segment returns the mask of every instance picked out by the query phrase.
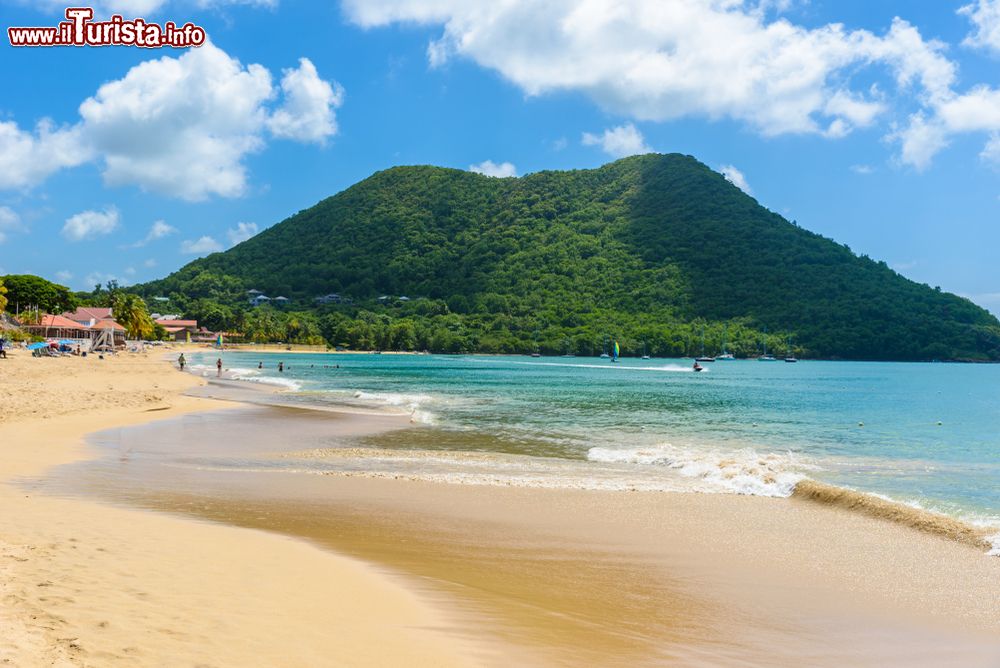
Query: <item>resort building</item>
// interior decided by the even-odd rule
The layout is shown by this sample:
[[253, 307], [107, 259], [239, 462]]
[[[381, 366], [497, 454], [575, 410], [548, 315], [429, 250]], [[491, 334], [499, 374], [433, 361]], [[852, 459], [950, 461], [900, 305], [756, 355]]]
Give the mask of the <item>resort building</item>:
[[[98, 320], [92, 325], [65, 317], [61, 315], [41, 314], [37, 323], [23, 324], [21, 329], [34, 335], [48, 339], [72, 340], [83, 346], [85, 350], [90, 350], [92, 342], [102, 340], [115, 347], [123, 347], [126, 342], [126, 331], [124, 327], [110, 318]], [[103, 309], [93, 309], [99, 312]]]
[[114, 318], [112, 313], [112, 309], [108, 307], [79, 307], [75, 311], [62, 313], [63, 317], [87, 327], [93, 327], [98, 323], [104, 321], [109, 321], [114, 322]]
[[318, 304], [340, 304], [342, 303], [347, 304], [352, 303], [352, 298], [343, 296], [337, 293], [331, 293], [326, 295], [314, 298], [314, 302]]
[[193, 337], [199, 333], [199, 329], [197, 320], [186, 320], [175, 317], [165, 316], [153, 321], [164, 328], [173, 340], [178, 341], [186, 341], [189, 334]]
[[93, 335], [93, 330], [89, 324], [83, 324], [60, 315], [42, 314], [36, 324], [24, 324], [21, 328], [31, 334], [45, 338], [52, 338], [81, 340], [89, 340]]

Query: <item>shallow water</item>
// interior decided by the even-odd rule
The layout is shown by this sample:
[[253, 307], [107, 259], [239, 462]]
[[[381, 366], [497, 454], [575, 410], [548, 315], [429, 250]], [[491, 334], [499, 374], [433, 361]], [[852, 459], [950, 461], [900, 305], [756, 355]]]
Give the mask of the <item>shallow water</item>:
[[[704, 373], [693, 373], [687, 360], [623, 360], [616, 364], [600, 359], [406, 355], [258, 355], [248, 352], [224, 352], [225, 377], [282, 387], [282, 401], [317, 407], [341, 405], [405, 414], [424, 429], [387, 432], [352, 443], [355, 456], [324, 451], [322, 443], [309, 453], [268, 464], [306, 472], [344, 471], [477, 483], [608, 488], [675, 489], [787, 496], [802, 476], [877, 494], [976, 522], [994, 524], [1000, 517], [1000, 366], [802, 361], [796, 364], [737, 361], [709, 363]], [[216, 353], [191, 355], [192, 372], [214, 376]], [[482, 452], [480, 459], [457, 454]]]

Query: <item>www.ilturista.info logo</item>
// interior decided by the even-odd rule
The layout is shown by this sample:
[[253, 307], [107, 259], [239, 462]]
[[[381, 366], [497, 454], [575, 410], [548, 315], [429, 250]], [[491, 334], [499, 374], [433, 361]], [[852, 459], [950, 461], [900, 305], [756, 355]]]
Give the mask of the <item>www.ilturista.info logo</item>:
[[141, 18], [127, 20], [115, 13], [107, 21], [93, 21], [94, 10], [87, 7], [70, 7], [65, 10], [66, 20], [53, 27], [8, 27], [7, 32], [12, 47], [89, 46], [134, 46], [146, 48], [172, 47], [177, 48], [198, 47], [205, 43], [207, 36], [203, 28], [188, 22], [179, 27], [171, 20], [162, 25], [147, 22]]

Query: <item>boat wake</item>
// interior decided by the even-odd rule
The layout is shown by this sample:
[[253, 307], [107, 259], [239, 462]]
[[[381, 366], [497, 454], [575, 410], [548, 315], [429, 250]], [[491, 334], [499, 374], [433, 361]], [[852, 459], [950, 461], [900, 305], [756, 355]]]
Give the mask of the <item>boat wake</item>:
[[[562, 363], [554, 362], [515, 362], [515, 364], [530, 366], [561, 367], [572, 368], [604, 369], [628, 371], [668, 372], [677, 373], [694, 373], [693, 368], [676, 364], [672, 364], [657, 366], [635, 366], [619, 364]], [[702, 373], [707, 372], [709, 369], [704, 369]]]

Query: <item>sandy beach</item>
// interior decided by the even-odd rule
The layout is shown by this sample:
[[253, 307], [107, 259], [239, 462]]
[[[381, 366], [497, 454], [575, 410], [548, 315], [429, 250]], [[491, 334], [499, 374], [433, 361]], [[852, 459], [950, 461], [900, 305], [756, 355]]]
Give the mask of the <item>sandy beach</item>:
[[34, 359], [21, 351], [0, 362], [0, 444], [2, 459], [0, 494], [0, 664], [15, 666], [243, 666], [388, 665], [469, 665], [480, 660], [472, 644], [456, 638], [437, 610], [398, 583], [358, 561], [270, 533], [243, 530], [77, 500], [46, 498], [9, 482], [24, 476], [37, 476], [53, 466], [92, 456], [81, 437], [91, 431], [146, 422], [223, 405], [218, 402], [179, 395], [202, 381], [175, 371], [156, 356], [124, 356], [102, 360], [94, 358]]
[[240, 394], [177, 372], [155, 358], [35, 360], [19, 356], [0, 367], [4, 469], [0, 505], [3, 582], [0, 661], [16, 665], [497, 665], [882, 666], [997, 666], [1000, 658], [1000, 562], [975, 545], [807, 498], [780, 499], [714, 494], [620, 492], [457, 485], [350, 476], [184, 469], [169, 466], [169, 456], [197, 453], [222, 458], [253, 454], [280, 457], [321, 437], [409, 428], [406, 419], [305, 410], [181, 396], [183, 390], [232, 399]]

